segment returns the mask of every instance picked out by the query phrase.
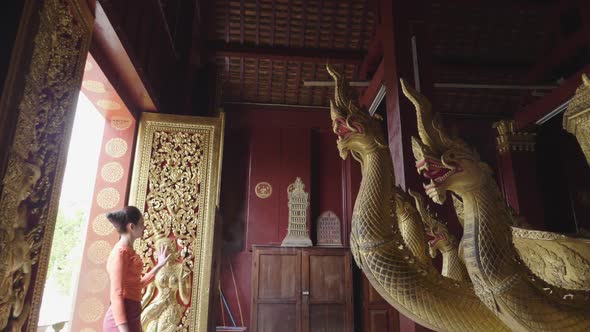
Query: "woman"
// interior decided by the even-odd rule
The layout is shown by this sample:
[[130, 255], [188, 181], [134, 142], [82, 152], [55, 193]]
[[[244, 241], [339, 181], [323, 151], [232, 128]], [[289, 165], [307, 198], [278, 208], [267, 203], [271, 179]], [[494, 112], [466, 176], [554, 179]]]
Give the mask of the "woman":
[[133, 251], [133, 242], [142, 236], [144, 225], [143, 217], [139, 209], [133, 206], [129, 206], [117, 211], [108, 213], [107, 218], [113, 225], [120, 235], [120, 239], [110, 253], [107, 263], [107, 269], [110, 279], [110, 300], [111, 304], [103, 321], [103, 332], [142, 332], [140, 319], [141, 309], [142, 288], [152, 281], [157, 271], [164, 266], [171, 256], [166, 256], [164, 247], [158, 248], [158, 263], [149, 273], [141, 277], [143, 263], [140, 257]]

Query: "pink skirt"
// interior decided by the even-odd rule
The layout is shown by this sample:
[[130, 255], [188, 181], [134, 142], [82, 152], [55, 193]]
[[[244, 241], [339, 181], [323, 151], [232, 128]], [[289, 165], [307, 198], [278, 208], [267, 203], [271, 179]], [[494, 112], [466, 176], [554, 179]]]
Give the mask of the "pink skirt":
[[[124, 301], [125, 311], [128, 327], [130, 332], [142, 332], [141, 321], [141, 302], [125, 299]], [[109, 306], [108, 310], [103, 321], [103, 332], [119, 332], [112, 313], [112, 306]]]

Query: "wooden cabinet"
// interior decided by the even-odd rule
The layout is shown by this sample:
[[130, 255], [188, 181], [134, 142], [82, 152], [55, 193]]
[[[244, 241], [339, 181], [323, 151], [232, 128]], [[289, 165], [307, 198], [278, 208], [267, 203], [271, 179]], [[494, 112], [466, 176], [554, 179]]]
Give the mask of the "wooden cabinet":
[[288, 248], [261, 246], [254, 246], [253, 249], [251, 327], [251, 331], [260, 332], [353, 332], [352, 276], [351, 271], [351, 257], [349, 249], [301, 248]]
[[390, 304], [386, 302], [370, 284], [367, 278], [363, 274], [362, 279], [362, 290], [363, 312], [363, 331], [368, 332], [400, 332], [399, 313]]

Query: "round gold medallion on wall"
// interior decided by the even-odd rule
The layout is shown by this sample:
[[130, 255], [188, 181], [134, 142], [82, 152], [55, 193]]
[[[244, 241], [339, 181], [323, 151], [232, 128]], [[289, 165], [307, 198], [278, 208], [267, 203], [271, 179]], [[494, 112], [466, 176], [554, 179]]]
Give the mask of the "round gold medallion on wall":
[[98, 293], [104, 290], [108, 287], [109, 282], [109, 278], [106, 270], [102, 269], [95, 269], [86, 274], [84, 278], [88, 280], [86, 280], [86, 287], [90, 292], [94, 293]]
[[120, 131], [128, 129], [131, 126], [132, 122], [131, 120], [125, 119], [112, 119], [110, 123], [113, 128]]
[[104, 188], [97, 194], [97, 198], [96, 199], [99, 206], [104, 209], [111, 209], [115, 207], [119, 202], [120, 199], [120, 195], [118, 191], [114, 188]]
[[109, 235], [114, 231], [114, 227], [113, 226], [108, 220], [105, 215], [106, 214], [101, 213], [94, 218], [92, 225], [93, 231], [97, 234], [101, 236], [105, 236]]
[[267, 182], [259, 182], [255, 187], [255, 192], [257, 197], [264, 199], [270, 197], [272, 194], [272, 186]]
[[89, 298], [80, 303], [80, 308], [78, 314], [82, 321], [89, 323], [97, 321], [103, 317], [104, 309], [104, 305], [99, 299], [95, 298]]
[[120, 138], [113, 138], [106, 143], [105, 148], [105, 152], [110, 156], [114, 158], [118, 158], [123, 156], [126, 153], [127, 149], [127, 145], [126, 141]]
[[124, 170], [121, 164], [117, 162], [110, 162], [106, 164], [101, 168], [101, 175], [102, 179], [108, 182], [113, 183], [117, 182], [123, 177], [124, 171]]
[[91, 244], [88, 249], [87, 255], [90, 261], [98, 265], [104, 264], [106, 262], [112, 248], [108, 242], [103, 240], [99, 240]]

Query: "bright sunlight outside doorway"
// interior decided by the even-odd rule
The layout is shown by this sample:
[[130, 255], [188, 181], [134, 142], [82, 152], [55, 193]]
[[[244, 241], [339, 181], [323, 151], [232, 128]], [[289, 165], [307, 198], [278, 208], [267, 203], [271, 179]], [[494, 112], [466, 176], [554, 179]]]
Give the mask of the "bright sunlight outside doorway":
[[41, 307], [38, 331], [70, 331], [69, 324], [73, 315], [73, 303], [75, 299], [82, 253], [91, 205], [98, 165], [98, 161], [105, 121], [103, 117], [84, 94], [80, 93], [76, 110], [75, 119], [71, 137], [61, 193], [46, 282]]

